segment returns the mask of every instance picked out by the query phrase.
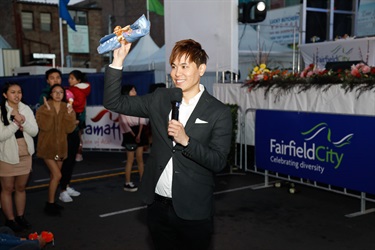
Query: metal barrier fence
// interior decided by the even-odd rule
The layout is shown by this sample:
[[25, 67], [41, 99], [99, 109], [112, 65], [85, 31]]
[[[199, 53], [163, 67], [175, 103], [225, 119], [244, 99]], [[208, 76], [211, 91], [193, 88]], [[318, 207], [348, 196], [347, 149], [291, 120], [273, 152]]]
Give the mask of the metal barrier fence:
[[[254, 164], [248, 167], [248, 145], [246, 139], [246, 116], [250, 113], [255, 116], [256, 109], [250, 108], [244, 110], [239, 107], [240, 116], [239, 117], [239, 136], [240, 140], [239, 147], [240, 148], [239, 157], [235, 158], [239, 168], [244, 171], [262, 175], [264, 176], [264, 183], [261, 184], [255, 189], [272, 187], [274, 182], [270, 182], [270, 178], [273, 178], [307, 186], [348, 196], [360, 199], [360, 210], [357, 212], [345, 215], [345, 216], [349, 218], [370, 213], [375, 212], [375, 208], [366, 209], [366, 202], [370, 202], [375, 203], [375, 196], [362, 192], [355, 191], [344, 188], [333, 186], [329, 184], [316, 182], [316, 181], [311, 182], [310, 180], [274, 172], [270, 172], [267, 170], [259, 169], [256, 164], [255, 153], [254, 156]], [[238, 152], [236, 152], [237, 157]]]

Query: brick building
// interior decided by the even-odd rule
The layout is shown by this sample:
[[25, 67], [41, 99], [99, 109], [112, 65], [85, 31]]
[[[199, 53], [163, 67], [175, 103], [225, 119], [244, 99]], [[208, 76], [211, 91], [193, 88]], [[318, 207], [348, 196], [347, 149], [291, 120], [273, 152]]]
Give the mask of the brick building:
[[[125, 26], [132, 23], [143, 14], [147, 15], [146, 1], [132, 0], [86, 0], [77, 4], [68, 6], [68, 9], [78, 28], [84, 29], [83, 35], [80, 31], [78, 36], [70, 30], [69, 26], [63, 21], [62, 30], [64, 58], [64, 66], [81, 68], [85, 67], [94, 68], [99, 72], [109, 61], [108, 55], [98, 55], [97, 50], [98, 42], [101, 37], [109, 33], [117, 25]], [[2, 0], [0, 3], [0, 15], [7, 20], [0, 26], [0, 34], [14, 49], [20, 49], [21, 66], [38, 65], [51, 65], [51, 61], [32, 58], [34, 53], [56, 54], [56, 66], [61, 66], [61, 57], [59, 15], [58, 5], [44, 2], [30, 2], [19, 0]], [[150, 11], [149, 18], [152, 24], [151, 35], [156, 44], [160, 47], [164, 44], [164, 16], [160, 16]], [[71, 42], [79, 42], [80, 39], [85, 39], [84, 48], [81, 50]], [[70, 34], [71, 39], [68, 39]]]

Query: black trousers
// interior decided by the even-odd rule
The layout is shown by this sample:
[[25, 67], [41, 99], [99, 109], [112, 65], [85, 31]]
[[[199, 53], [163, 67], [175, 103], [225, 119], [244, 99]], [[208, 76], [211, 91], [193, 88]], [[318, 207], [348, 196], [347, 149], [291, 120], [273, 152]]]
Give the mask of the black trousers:
[[156, 201], [147, 207], [147, 221], [153, 242], [156, 250], [205, 250], [209, 249], [213, 230], [213, 218], [202, 220], [185, 220], [178, 217], [175, 212], [173, 206], [159, 201]]
[[76, 163], [75, 158], [78, 151], [80, 142], [79, 132], [80, 131], [76, 130], [69, 134], [68, 135], [67, 139], [68, 143], [68, 156], [63, 162], [63, 163], [61, 171], [62, 176], [60, 182], [60, 186], [61, 190], [66, 190], [67, 186], [68, 184], [69, 186], [72, 176], [74, 167]]

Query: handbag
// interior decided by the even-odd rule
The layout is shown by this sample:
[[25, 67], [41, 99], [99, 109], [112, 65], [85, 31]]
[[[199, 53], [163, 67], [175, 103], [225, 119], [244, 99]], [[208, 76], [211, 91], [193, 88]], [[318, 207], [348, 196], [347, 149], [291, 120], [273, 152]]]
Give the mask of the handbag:
[[[138, 145], [134, 140], [134, 139], [131, 140], [134, 142], [128, 142], [126, 143], [124, 139], [122, 145], [124, 148], [125, 146], [126, 151], [135, 151], [137, 149]], [[140, 118], [138, 118], [138, 124], [140, 124]], [[123, 134], [123, 137], [125, 137], [125, 134]]]

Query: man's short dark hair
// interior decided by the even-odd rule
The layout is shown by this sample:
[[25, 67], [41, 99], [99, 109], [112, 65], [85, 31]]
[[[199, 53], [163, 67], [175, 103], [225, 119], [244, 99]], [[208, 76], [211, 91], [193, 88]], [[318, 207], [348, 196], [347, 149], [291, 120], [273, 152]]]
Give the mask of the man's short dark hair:
[[182, 40], [177, 42], [172, 50], [169, 60], [171, 66], [175, 59], [179, 59], [184, 55], [189, 58], [189, 61], [194, 62], [197, 66], [198, 67], [202, 64], [207, 64], [208, 56], [206, 52], [202, 49], [201, 44], [191, 39], [185, 39], [187, 40]]
[[48, 70], [47, 70], [45, 74], [46, 78], [46, 80], [47, 80], [50, 74], [54, 73], [58, 73], [60, 76], [61, 78], [62, 76], [62, 75], [61, 71], [56, 68], [52, 68]]

